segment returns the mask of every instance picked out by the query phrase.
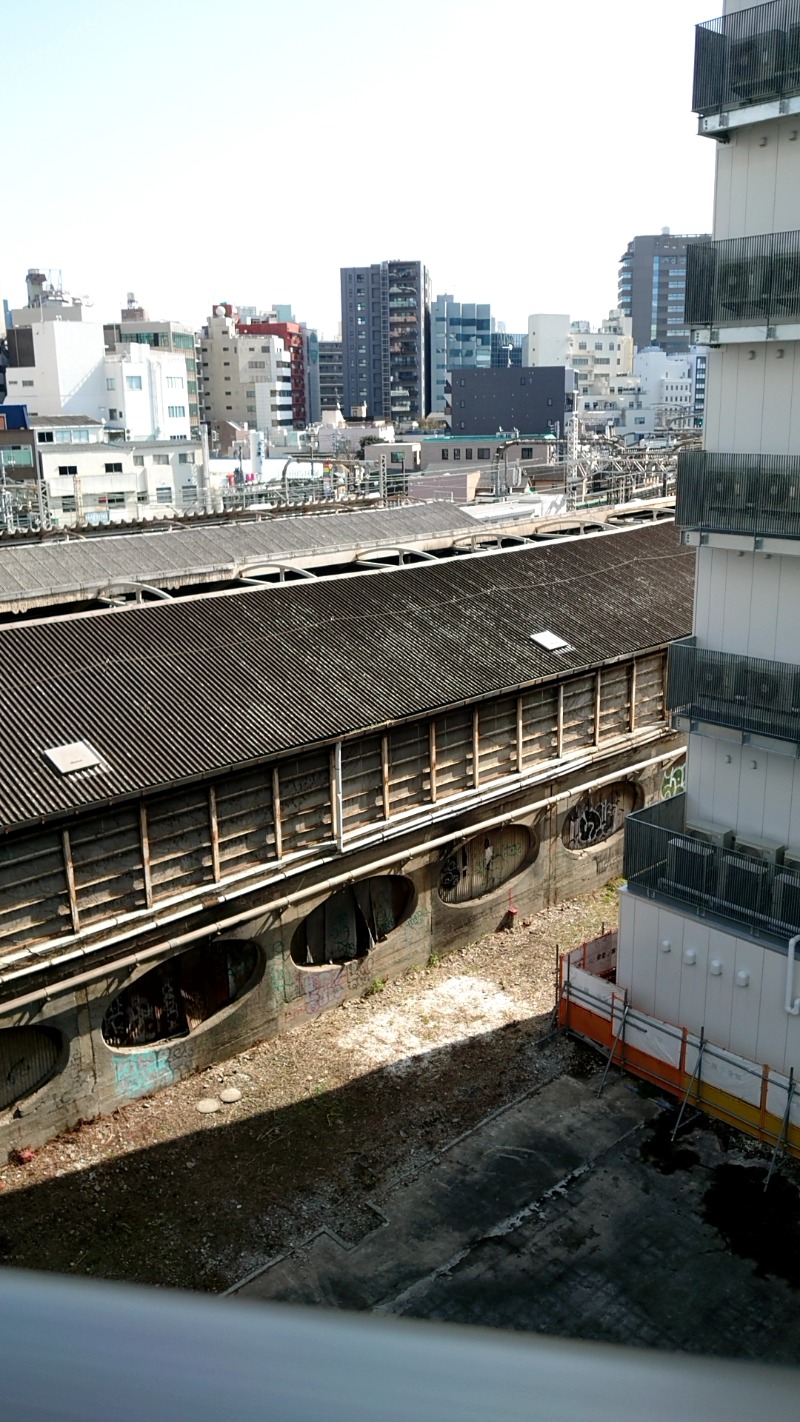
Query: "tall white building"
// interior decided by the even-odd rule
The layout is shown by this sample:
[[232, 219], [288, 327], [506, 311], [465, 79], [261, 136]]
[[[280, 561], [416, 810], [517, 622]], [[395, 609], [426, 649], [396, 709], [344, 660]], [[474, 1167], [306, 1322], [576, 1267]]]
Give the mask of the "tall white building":
[[191, 439], [190, 407], [187, 389], [187, 371], [184, 356], [176, 352], [158, 351], [145, 344], [129, 344], [105, 353], [103, 365], [107, 405], [104, 415], [108, 429], [130, 439]]
[[523, 354], [523, 364], [530, 367], [545, 366], [566, 366], [569, 349], [570, 321], [569, 314], [545, 313], [536, 313], [529, 316], [527, 337]]
[[784, 1140], [800, 1152], [800, 1099], [794, 1095], [794, 1073], [800, 1071], [800, 965], [794, 963], [800, 928], [800, 129], [800, 6], [728, 2], [723, 18], [698, 28], [694, 102], [703, 135], [718, 140], [713, 237], [688, 248], [686, 318], [694, 341], [709, 345], [705, 449], [680, 456], [677, 518], [684, 540], [698, 549], [694, 636], [671, 649], [667, 696], [676, 726], [689, 733], [685, 792], [627, 817], [616, 997], [628, 1014], [613, 1014], [618, 1042], [641, 1069], [769, 1140]]

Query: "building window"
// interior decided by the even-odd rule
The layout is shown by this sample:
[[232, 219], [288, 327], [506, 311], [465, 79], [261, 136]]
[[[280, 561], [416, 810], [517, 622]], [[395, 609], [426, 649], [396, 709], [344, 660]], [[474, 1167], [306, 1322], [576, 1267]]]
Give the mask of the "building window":
[[461, 451], [458, 447], [453, 450], [453, 456], [454, 460], [459, 460], [460, 462], [461, 456]]
[[32, 388], [34, 385], [34, 380], [25, 380], [23, 379], [21, 383], [23, 388], [26, 387]]
[[170, 461], [168, 454], [160, 454], [156, 453], [153, 457], [154, 464], [159, 465], [169, 465]]
[[491, 449], [487, 447], [479, 447], [477, 451], [477, 456], [478, 460], [487, 460], [491, 458]]
[[114, 378], [106, 378], [106, 387], [107, 391], [114, 391], [116, 387], [116, 383]]
[[521, 459], [531, 459], [533, 456], [533, 447], [522, 447], [521, 452]]
[[[113, 492], [105, 495], [105, 501], [108, 506], [125, 506], [125, 494], [121, 492]], [[101, 496], [100, 502], [103, 501]]]
[[163, 486], [156, 489], [156, 501], [160, 504], [168, 504], [172, 502], [172, 489], [169, 487]]
[[75, 496], [65, 495], [61, 497], [61, 512], [74, 512], [76, 509], [76, 501]]
[[248, 369], [266, 369], [266, 362], [262, 360], [253, 360], [248, 362]]
[[188, 452], [180, 452], [178, 457], [179, 463], [187, 464], [188, 463], [194, 463], [193, 459]]
[[182, 377], [176, 376], [167, 376], [166, 381], [167, 387], [171, 389], [183, 389], [184, 382]]
[[468, 446], [465, 450], [465, 459], [470, 461], [473, 457], [473, 449]]
[[109, 419], [114, 420], [121, 418], [120, 414], [117, 410], [113, 408], [109, 408]]
[[185, 418], [186, 411], [185, 410], [185, 406], [181, 405], [168, 405], [168, 416], [171, 418]]
[[77, 466], [68, 465], [66, 466], [58, 466], [58, 475], [64, 477], [73, 477], [77, 475]]
[[125, 377], [126, 388], [133, 390], [142, 390], [142, 377], [139, 375], [129, 375]]
[[446, 462], [449, 458], [449, 450], [445, 448], [441, 448], [441, 459]]
[[145, 462], [144, 455], [133, 455], [133, 465], [139, 467], [143, 467]]
[[37, 442], [42, 443], [54, 443], [54, 433], [51, 431], [39, 431], [37, 434]]
[[123, 467], [121, 462], [112, 462], [110, 463], [105, 463], [104, 468], [106, 473], [123, 473]]

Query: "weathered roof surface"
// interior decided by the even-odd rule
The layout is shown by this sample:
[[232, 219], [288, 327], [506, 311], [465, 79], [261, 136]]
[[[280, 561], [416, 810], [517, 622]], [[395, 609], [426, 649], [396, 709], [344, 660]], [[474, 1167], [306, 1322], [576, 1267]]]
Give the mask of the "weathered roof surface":
[[87, 415], [72, 415], [61, 414], [48, 416], [39, 416], [35, 415], [29, 416], [29, 424], [31, 428], [81, 427], [90, 426], [100, 427], [103, 422]]
[[426, 503], [413, 506], [369, 509], [339, 514], [278, 518], [257, 522], [159, 532], [17, 546], [0, 546], [0, 610], [17, 611], [75, 599], [78, 593], [84, 602], [115, 580], [148, 582], [166, 588], [197, 581], [221, 581], [235, 576], [244, 565], [280, 559], [395, 544], [416, 538], [486, 531], [457, 506], [441, 503]]
[[[375, 573], [159, 602], [0, 628], [0, 825], [11, 826], [211, 772], [486, 695], [665, 643], [691, 632], [694, 554], [680, 547], [673, 525], [656, 526]], [[45, 749], [84, 740], [96, 749], [106, 765], [60, 777], [44, 758]], [[530, 637], [546, 628], [565, 639], [574, 650], [560, 654], [546, 651]]]

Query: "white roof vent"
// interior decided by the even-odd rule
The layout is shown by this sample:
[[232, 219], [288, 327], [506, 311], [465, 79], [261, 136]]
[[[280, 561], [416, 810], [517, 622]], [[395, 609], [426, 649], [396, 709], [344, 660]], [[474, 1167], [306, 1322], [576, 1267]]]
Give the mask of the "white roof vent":
[[78, 741], [51, 748], [45, 749], [44, 754], [56, 771], [61, 775], [67, 775], [82, 770], [97, 766], [102, 763], [100, 755], [85, 741]]
[[544, 649], [553, 653], [561, 653], [575, 650], [574, 648], [563, 638], [549, 630], [545, 630], [537, 633], [531, 634], [531, 640]]

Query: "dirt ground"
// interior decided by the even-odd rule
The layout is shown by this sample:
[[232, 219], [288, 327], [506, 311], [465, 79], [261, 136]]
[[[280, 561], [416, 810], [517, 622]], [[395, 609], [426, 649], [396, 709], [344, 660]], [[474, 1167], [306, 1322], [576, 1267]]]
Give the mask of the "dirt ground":
[[[264, 1044], [60, 1137], [25, 1160], [0, 1168], [0, 1264], [209, 1291], [222, 1291], [324, 1224], [347, 1240], [360, 1238], [376, 1221], [372, 1205], [402, 1181], [414, 1179], [447, 1143], [499, 1108], [566, 1068], [595, 1070], [597, 1057], [573, 1042], [551, 1038], [557, 953], [617, 923], [617, 892], [613, 885], [583, 899], [566, 902], [385, 985], [375, 983], [371, 994], [323, 1015], [299, 1031]], [[242, 1098], [207, 1116], [198, 1112], [198, 1102], [234, 1087]]]

